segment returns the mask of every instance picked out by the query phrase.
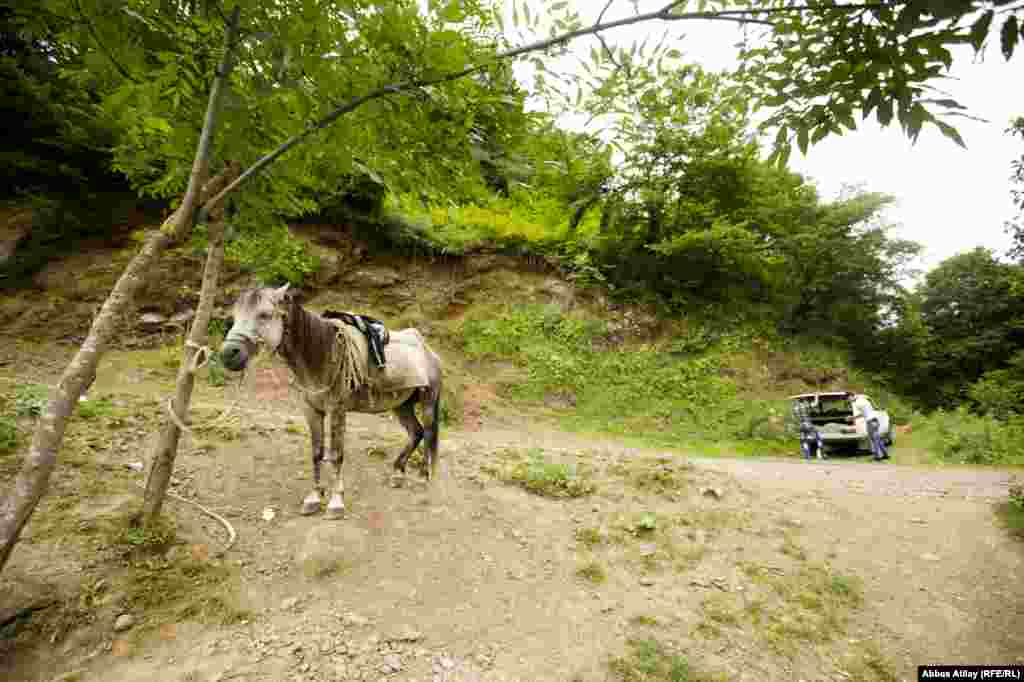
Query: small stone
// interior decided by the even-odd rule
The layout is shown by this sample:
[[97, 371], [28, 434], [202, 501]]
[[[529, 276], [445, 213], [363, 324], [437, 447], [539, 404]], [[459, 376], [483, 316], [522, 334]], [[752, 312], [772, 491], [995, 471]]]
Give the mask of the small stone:
[[368, 625], [369, 621], [368, 619], [357, 614], [351, 613], [346, 615], [345, 619], [347, 623], [351, 625], [356, 627], [360, 627]]
[[712, 497], [715, 499], [721, 499], [723, 495], [723, 491], [719, 488], [710, 487], [702, 488], [701, 495], [707, 497]]
[[390, 654], [384, 657], [384, 662], [382, 667], [384, 671], [390, 673], [402, 671], [402, 663], [400, 657], [394, 654]]
[[116, 620], [114, 626], [114, 632], [122, 632], [127, 630], [134, 626], [135, 622], [134, 616], [127, 614], [121, 614]]
[[447, 670], [451, 670], [454, 666], [454, 662], [450, 658], [446, 657], [442, 657], [439, 662], [442, 667]]
[[925, 519], [914, 517], [916, 518], [911, 518], [909, 522], [917, 524], [921, 524], [923, 525], [928, 523]]
[[298, 597], [292, 597], [284, 600], [281, 604], [280, 609], [283, 611], [288, 611], [296, 607], [299, 601]]
[[643, 557], [649, 557], [655, 555], [657, 552], [657, 546], [653, 544], [648, 543], [640, 546], [640, 555]]
[[645, 586], [652, 586], [656, 583], [654, 580], [648, 577], [642, 577], [639, 581], [640, 585]]
[[927, 561], [931, 561], [933, 562], [941, 560], [939, 556], [931, 553], [926, 553], [921, 555], [921, 559]]

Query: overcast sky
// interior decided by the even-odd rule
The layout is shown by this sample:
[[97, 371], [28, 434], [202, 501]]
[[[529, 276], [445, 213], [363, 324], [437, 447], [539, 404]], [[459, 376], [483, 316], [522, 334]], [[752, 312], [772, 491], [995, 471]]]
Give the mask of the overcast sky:
[[[896, 124], [883, 131], [873, 117], [842, 137], [831, 136], [809, 149], [806, 158], [794, 149], [789, 166], [815, 182], [823, 198], [832, 199], [846, 183], [865, 189], [894, 195], [898, 202], [885, 214], [898, 236], [919, 242], [926, 248], [918, 267], [929, 269], [947, 257], [979, 245], [994, 248], [1001, 254], [1010, 246], [1002, 225], [1014, 212], [1009, 194], [1010, 161], [1024, 152], [1024, 143], [1003, 133], [1012, 118], [1024, 114], [1024, 61], [1017, 59], [1007, 64], [995, 45], [988, 47], [984, 61], [976, 61], [969, 47], [956, 53], [950, 78], [939, 85], [973, 114], [988, 120], [987, 124], [960, 118], [950, 120], [960, 131], [969, 149], [962, 149], [931, 126], [926, 126], [913, 147]], [[704, 22], [681, 22], [671, 25], [651, 23], [622, 28], [606, 34], [609, 43], [626, 45], [653, 35], [652, 44], [669, 27], [673, 43], [688, 59], [714, 71], [735, 66], [735, 45], [741, 34], [733, 24]], [[594, 0], [572, 0], [584, 20], [595, 20], [604, 3]], [[613, 19], [634, 13], [629, 0], [616, 0], [604, 18]], [[598, 40], [586, 37], [572, 44], [571, 50], [585, 60]], [[516, 69], [527, 89], [532, 85], [531, 67], [521, 66]], [[640, 0], [640, 12], [656, 9], [660, 3]], [[562, 68], [571, 68], [572, 60], [562, 59]], [[522, 45], [522, 37], [514, 37], [510, 28], [509, 38]], [[564, 123], [573, 127], [580, 120], [569, 118]], [[511, 16], [511, 0], [507, 0], [507, 13]]]

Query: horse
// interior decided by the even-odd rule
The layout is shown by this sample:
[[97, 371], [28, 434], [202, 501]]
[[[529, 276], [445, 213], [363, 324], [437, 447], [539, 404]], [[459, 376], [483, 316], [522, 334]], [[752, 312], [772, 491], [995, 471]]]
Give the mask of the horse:
[[[420, 332], [413, 327], [391, 332], [384, 348], [385, 364], [381, 368], [370, 362], [367, 338], [352, 325], [327, 319], [305, 309], [296, 301], [287, 284], [279, 288], [265, 287], [243, 291], [233, 305], [233, 322], [219, 354], [225, 369], [242, 372], [263, 346], [284, 360], [303, 396], [303, 409], [310, 433], [312, 448], [313, 490], [302, 500], [302, 515], [319, 513], [325, 491], [321, 483], [321, 464], [324, 458], [324, 425], [326, 420], [327, 461], [335, 466], [336, 485], [325, 512], [328, 519], [341, 519], [345, 513], [343, 467], [346, 412], [378, 414], [392, 410], [409, 435], [409, 441], [393, 462], [394, 470], [404, 478], [407, 460], [422, 442], [424, 449], [423, 477], [429, 482], [437, 473], [442, 367], [440, 358], [427, 344]], [[420, 403], [425, 423], [421, 424], [414, 409]]]

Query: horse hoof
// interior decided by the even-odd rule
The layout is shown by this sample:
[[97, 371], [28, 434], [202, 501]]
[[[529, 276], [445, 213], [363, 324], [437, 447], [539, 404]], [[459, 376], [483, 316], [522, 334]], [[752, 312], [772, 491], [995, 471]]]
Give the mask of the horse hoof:
[[306, 516], [318, 513], [321, 509], [321, 497], [314, 493], [310, 493], [303, 501], [301, 510], [301, 514]]
[[336, 507], [328, 506], [324, 517], [328, 520], [339, 520], [344, 518], [345, 512], [345, 508], [342, 504], [342, 506]]

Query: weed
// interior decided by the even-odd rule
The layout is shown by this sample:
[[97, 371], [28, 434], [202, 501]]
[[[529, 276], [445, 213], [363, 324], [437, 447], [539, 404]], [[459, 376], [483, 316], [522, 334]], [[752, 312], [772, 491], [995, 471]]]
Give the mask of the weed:
[[668, 460], [661, 459], [652, 465], [641, 465], [631, 470], [627, 467], [620, 467], [615, 471], [626, 475], [632, 485], [640, 490], [662, 495], [670, 495], [685, 488], [689, 480], [681, 473], [690, 467], [685, 465], [676, 467]]
[[499, 476], [504, 482], [516, 484], [535, 494], [550, 497], [580, 497], [593, 493], [597, 487], [572, 465], [547, 462], [542, 449], [531, 449], [528, 454], [528, 459], [497, 471]]
[[844, 630], [849, 609], [860, 607], [863, 600], [862, 589], [858, 579], [833, 573], [824, 565], [804, 565], [797, 575], [779, 575], [753, 564], [743, 564], [740, 569], [756, 583], [768, 586], [781, 601], [777, 608], [769, 609], [767, 603], [762, 601], [755, 610], [746, 609], [746, 613], [759, 628], [762, 636], [773, 649], [782, 654], [794, 655], [802, 642], [827, 642]]
[[153, 617], [154, 622], [162, 613], [175, 620], [190, 619], [206, 623], [225, 625], [241, 622], [250, 617], [249, 613], [234, 606], [230, 596], [234, 575], [227, 566], [188, 558], [174, 561], [160, 558], [136, 562], [128, 574], [126, 588], [128, 605], [133, 609]]
[[101, 398], [99, 399], [87, 400], [78, 402], [77, 412], [78, 416], [87, 420], [93, 420], [102, 417], [108, 417], [113, 415], [114, 409], [113, 403], [108, 398]]
[[219, 353], [211, 353], [207, 362], [207, 379], [210, 386], [217, 387], [223, 387], [226, 383], [226, 371]]
[[842, 664], [849, 679], [859, 682], [898, 682], [900, 679], [893, 669], [892, 665], [881, 652], [877, 645], [872, 642], [860, 642], [845, 656]]
[[343, 560], [315, 557], [305, 559], [302, 566], [304, 574], [311, 579], [322, 579], [336, 575], [344, 571], [346, 567]]
[[803, 548], [799, 545], [791, 535], [787, 534], [784, 538], [783, 544], [780, 550], [783, 554], [799, 561], [803, 561], [807, 559], [807, 555]]
[[712, 677], [693, 671], [690, 667], [686, 658], [679, 655], [666, 652], [664, 646], [654, 639], [633, 639], [628, 642], [631, 650], [628, 656], [614, 658], [608, 663], [612, 672], [620, 682], [708, 682], [724, 678], [716, 676]]
[[734, 626], [739, 624], [739, 613], [729, 598], [724, 595], [714, 595], [705, 599], [702, 603], [702, 607], [705, 615], [708, 619], [716, 624]]
[[36, 384], [28, 384], [18, 388], [15, 394], [15, 412], [18, 416], [27, 417], [31, 416], [36, 417], [40, 415], [48, 400], [48, 391], [47, 387]]
[[19, 443], [19, 434], [15, 423], [13, 419], [6, 416], [0, 417], [0, 453], [6, 453], [15, 450]]
[[996, 506], [996, 513], [1004, 527], [1012, 535], [1024, 540], [1024, 486], [1018, 484], [1010, 487], [1007, 500]]
[[639, 534], [651, 532], [655, 530], [657, 526], [656, 514], [649, 512], [645, 512], [638, 520], [633, 527], [634, 534]]
[[576, 530], [575, 535], [575, 539], [582, 544], [591, 549], [596, 546], [602, 544], [604, 541], [604, 537], [599, 529], [591, 528], [581, 528]]
[[607, 578], [606, 570], [598, 563], [593, 561], [582, 566], [576, 571], [576, 575], [595, 584], [600, 584], [605, 582]]
[[630, 623], [635, 626], [641, 626], [650, 627], [657, 626], [659, 622], [656, 617], [647, 615], [638, 615], [630, 618]]

